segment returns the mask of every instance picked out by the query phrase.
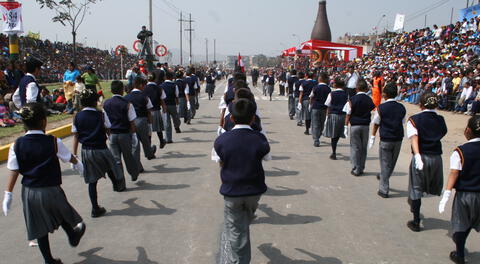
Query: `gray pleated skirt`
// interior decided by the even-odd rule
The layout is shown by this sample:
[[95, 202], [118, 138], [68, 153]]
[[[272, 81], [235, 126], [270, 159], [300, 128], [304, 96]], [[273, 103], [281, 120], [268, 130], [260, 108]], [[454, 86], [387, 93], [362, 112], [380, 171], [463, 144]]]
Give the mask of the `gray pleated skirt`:
[[215, 87], [215, 85], [213, 84], [206, 84], [206, 93], [214, 93]]
[[480, 193], [476, 192], [467, 192], [460, 191], [456, 192], [453, 204], [451, 220], [452, 225], [453, 233], [458, 232], [464, 232], [471, 228], [477, 230], [475, 231], [480, 232]]
[[303, 117], [305, 121], [307, 121], [311, 120], [311, 111], [309, 109], [309, 100], [302, 100], [302, 109], [304, 112], [304, 113]]
[[266, 89], [268, 93], [269, 94], [273, 94], [274, 90], [274, 85], [268, 85], [267, 84]]
[[152, 111], [152, 132], [162, 132], [163, 130], [163, 122], [161, 112], [161, 110], [155, 110], [157, 111]]
[[418, 171], [415, 167], [415, 160], [413, 156], [410, 166], [409, 179], [409, 198], [412, 200], [417, 200], [423, 197], [424, 193], [433, 195], [440, 196], [443, 188], [443, 164], [441, 155], [428, 155], [422, 154], [422, 159], [424, 166], [422, 171]]
[[73, 227], [82, 222], [83, 221], [81, 217], [69, 203], [62, 188], [59, 186], [50, 187], [32, 188], [24, 186], [22, 188], [22, 198], [24, 215], [27, 231], [27, 236], [28, 240], [32, 240], [40, 238], [58, 229], [61, 224], [65, 222]]
[[332, 113], [328, 115], [324, 131], [324, 136], [328, 138], [337, 138], [342, 137], [340, 138], [345, 138], [344, 132], [345, 120], [346, 116], [345, 115], [333, 114]]
[[97, 182], [99, 179], [103, 178], [108, 171], [114, 170], [115, 166], [116, 166], [114, 158], [112, 154], [108, 148], [104, 149], [83, 149], [82, 147], [81, 156], [82, 162], [84, 167], [84, 171], [83, 176], [86, 184]]
[[179, 100], [179, 113], [178, 113], [180, 118], [186, 118], [188, 113], [186, 97], [185, 97], [177, 99]]

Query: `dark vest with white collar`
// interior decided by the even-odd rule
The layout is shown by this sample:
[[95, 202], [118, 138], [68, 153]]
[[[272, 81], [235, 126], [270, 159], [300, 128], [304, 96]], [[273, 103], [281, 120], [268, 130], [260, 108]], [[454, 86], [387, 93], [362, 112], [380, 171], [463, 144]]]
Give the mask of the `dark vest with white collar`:
[[145, 86], [144, 93], [150, 100], [153, 106], [153, 108], [152, 110], [156, 111], [160, 110], [161, 106], [161, 96], [162, 92], [160, 86], [155, 83], [150, 83]]
[[104, 105], [104, 109], [108, 116], [111, 123], [111, 132], [114, 134], [121, 134], [130, 133], [130, 122], [128, 116], [129, 106], [129, 102], [124, 98], [120, 96], [114, 96], [106, 101], [105, 101]]
[[410, 119], [411, 124], [417, 129], [418, 135], [420, 154], [435, 155], [442, 155], [442, 146], [441, 139], [448, 133], [447, 127], [445, 121], [443, 117], [434, 112], [426, 111], [428, 112], [422, 112], [412, 116]]
[[350, 99], [351, 103], [351, 107], [350, 124], [353, 126], [361, 125], [364, 126], [369, 125], [371, 121], [371, 111], [375, 109], [375, 106], [372, 100], [368, 95], [364, 94], [357, 94]]
[[107, 149], [106, 141], [107, 139], [104, 122], [105, 122], [103, 113], [99, 111], [83, 110], [76, 115], [74, 119], [74, 124], [77, 130], [78, 139], [84, 149]]
[[297, 81], [298, 81], [298, 77], [296, 76], [293, 76], [289, 77], [287, 81], [288, 93], [289, 95], [293, 95], [294, 91], [294, 86]]
[[161, 86], [166, 95], [166, 97], [164, 100], [165, 104], [168, 105], [176, 105], [176, 83], [175, 83], [171, 81], [165, 81]]
[[177, 79], [176, 78], [175, 83], [177, 86], [179, 91], [178, 96], [178, 98], [185, 98], [186, 96], [185, 92], [186, 88], [186, 84], [187, 85], [184, 79]]
[[348, 100], [348, 96], [346, 92], [343, 90], [335, 90], [330, 93], [331, 98], [330, 105], [329, 110], [330, 108], [330, 113], [340, 115], [345, 115], [346, 113], [342, 111], [344, 107]]
[[327, 107], [325, 104], [326, 98], [327, 100], [329, 93], [330, 95], [331, 90], [329, 86], [325, 84], [320, 84], [313, 88], [313, 96], [312, 100], [313, 102], [312, 109], [327, 109]]
[[14, 146], [15, 153], [19, 167], [19, 172], [22, 176], [23, 174], [22, 183], [25, 186], [34, 188], [58, 186], [62, 184], [60, 163], [57, 154], [57, 140], [54, 136], [39, 134], [29, 134], [17, 139]]
[[309, 79], [310, 80], [304, 80], [302, 83], [303, 92], [302, 101], [309, 100], [309, 97], [312, 91], [315, 86], [315, 84], [313, 80]]
[[129, 93], [129, 94], [125, 96], [125, 99], [131, 103], [134, 107], [137, 117], [138, 118], [146, 118], [147, 116], [148, 111], [147, 106], [148, 102], [148, 98], [144, 93], [143, 91], [133, 91]]
[[480, 142], [477, 141], [464, 144], [456, 149], [460, 156], [462, 163], [462, 169], [460, 173], [456, 183], [454, 187], [456, 191], [475, 192], [480, 192]]
[[381, 119], [380, 124], [380, 137], [382, 141], [389, 142], [395, 142], [402, 141], [404, 137], [403, 121], [405, 117], [406, 113], [405, 107], [401, 104], [395, 101], [390, 101], [379, 105], [378, 110], [379, 115]]
[[[27, 101], [27, 86], [31, 83], [35, 83], [37, 86], [38, 88], [38, 84], [35, 79], [35, 78], [29, 75], [25, 75], [20, 81], [18, 89], [19, 89], [19, 93], [22, 107], [23, 106], [26, 105]], [[41, 95], [40, 90], [38, 90], [37, 99], [36, 97], [36, 102], [40, 102], [41, 100]]]

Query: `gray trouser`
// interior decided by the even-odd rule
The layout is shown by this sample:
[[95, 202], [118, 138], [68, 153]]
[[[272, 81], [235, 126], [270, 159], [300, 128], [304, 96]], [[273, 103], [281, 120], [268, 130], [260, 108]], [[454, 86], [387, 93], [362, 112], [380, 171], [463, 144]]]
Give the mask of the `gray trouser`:
[[189, 121], [195, 117], [196, 111], [196, 100], [194, 95], [190, 95], [189, 99], [190, 105], [190, 111], [188, 111], [188, 121]]
[[304, 121], [311, 120], [311, 111], [309, 109], [309, 101], [308, 99], [306, 100], [302, 100], [302, 114]]
[[350, 139], [350, 144], [351, 156], [350, 158], [353, 171], [360, 174], [364, 172], [367, 155], [367, 151], [369, 134], [369, 125], [359, 125], [357, 126], [351, 126]]
[[166, 130], [166, 140], [168, 141], [172, 141], [172, 119], [173, 121], [173, 125], [175, 129], [181, 128], [180, 127], [180, 120], [178, 116], [176, 105], [167, 105], [167, 118], [165, 132]]
[[288, 98], [288, 112], [290, 117], [294, 117], [295, 115], [295, 111], [296, 113], [295, 109], [296, 105], [295, 107], [295, 97], [294, 99], [293, 95], [289, 95]]
[[316, 143], [320, 143], [320, 136], [322, 135], [326, 118], [326, 109], [312, 109], [311, 115], [312, 125], [312, 136], [315, 144]]
[[380, 164], [381, 168], [379, 188], [379, 191], [385, 194], [389, 194], [389, 179], [393, 172], [402, 146], [402, 141], [394, 142], [390, 142], [380, 141], [379, 154]]
[[249, 227], [254, 218], [256, 209], [258, 208], [258, 203], [261, 196], [234, 197], [224, 197], [224, 211], [225, 237], [231, 248], [231, 256], [228, 256], [229, 260], [227, 263], [242, 264], [249, 264], [251, 259], [250, 233]]
[[125, 162], [126, 168], [132, 179], [136, 179], [139, 174], [139, 165], [135, 159], [132, 153], [132, 142], [130, 133], [123, 134], [111, 134], [110, 149], [117, 165], [121, 168], [123, 173], [122, 159], [122, 155]]
[[294, 98], [294, 104], [296, 115], [296, 119], [298, 123], [302, 123], [303, 119], [303, 112], [302, 110], [298, 110], [298, 108], [297, 107], [299, 102], [299, 98]]
[[179, 103], [179, 114], [178, 112], [179, 118], [184, 118], [185, 121], [188, 121], [188, 111], [187, 106], [186, 97], [183, 97], [178, 99]]
[[134, 120], [136, 127], [136, 132], [139, 143], [136, 150], [135, 151], [135, 157], [139, 163], [140, 159], [140, 144], [141, 144], [146, 158], [153, 158], [154, 155], [152, 146], [151, 145], [151, 138], [149, 135], [148, 120], [146, 117], [142, 117], [138, 118], [138, 117]]

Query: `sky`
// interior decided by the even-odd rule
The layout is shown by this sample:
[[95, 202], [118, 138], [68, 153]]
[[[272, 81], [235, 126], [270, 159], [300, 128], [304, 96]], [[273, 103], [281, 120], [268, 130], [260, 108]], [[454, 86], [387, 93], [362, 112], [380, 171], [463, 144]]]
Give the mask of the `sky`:
[[[173, 50], [179, 50], [179, 10], [188, 13], [192, 13], [194, 34], [193, 35], [193, 53], [204, 56], [206, 47], [205, 39], [209, 39], [209, 51], [213, 54], [213, 38], [217, 41], [217, 54], [231, 55], [240, 53], [244, 55], [264, 54], [270, 56], [280, 55], [282, 50], [289, 48], [309, 39], [316, 17], [318, 6], [318, 0], [159, 0], [153, 0], [153, 31], [155, 40]], [[444, 25], [449, 23], [452, 8], [454, 8], [454, 22], [457, 18], [459, 9], [466, 7], [466, 0], [327, 0], [327, 11], [334, 41], [347, 32], [353, 34], [370, 33], [380, 20], [379, 29], [383, 29], [387, 26], [391, 30], [397, 13], [406, 15], [406, 31], [424, 27], [425, 19], [422, 10], [426, 10], [428, 26], [435, 24]], [[92, 6], [82, 26], [78, 30], [78, 42], [85, 43], [90, 46], [111, 49], [122, 43], [130, 50], [142, 25], [148, 25], [148, 0], [104, 0]], [[46, 9], [40, 9], [38, 4], [33, 0], [19, 0], [23, 5], [24, 31], [40, 32], [42, 39], [71, 42], [71, 29], [58, 23], [54, 23], [50, 20], [54, 15], [53, 11]], [[188, 35], [184, 31], [184, 51], [188, 51]], [[430, 7], [437, 3], [442, 5], [430, 11]], [[384, 14], [386, 19], [381, 19]]]

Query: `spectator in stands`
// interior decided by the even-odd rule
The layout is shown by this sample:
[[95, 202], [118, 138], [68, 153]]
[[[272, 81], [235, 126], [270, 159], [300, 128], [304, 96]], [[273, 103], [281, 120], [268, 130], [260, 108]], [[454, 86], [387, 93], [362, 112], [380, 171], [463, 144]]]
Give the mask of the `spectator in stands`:
[[84, 80], [86, 89], [90, 89], [96, 92], [97, 90], [97, 84], [101, 91], [102, 88], [98, 77], [96, 74], [95, 70], [90, 66], [88, 66], [85, 73], [81, 76]]

